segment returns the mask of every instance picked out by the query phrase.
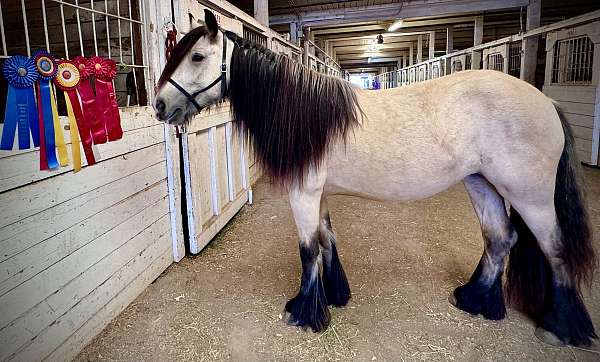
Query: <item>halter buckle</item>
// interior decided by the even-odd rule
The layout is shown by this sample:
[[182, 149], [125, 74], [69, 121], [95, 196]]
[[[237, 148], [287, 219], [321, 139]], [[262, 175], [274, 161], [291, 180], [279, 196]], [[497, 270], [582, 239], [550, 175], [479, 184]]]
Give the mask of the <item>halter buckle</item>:
[[221, 66], [221, 73], [226, 73], [227, 69], [227, 65], [226, 63], [222, 63]]

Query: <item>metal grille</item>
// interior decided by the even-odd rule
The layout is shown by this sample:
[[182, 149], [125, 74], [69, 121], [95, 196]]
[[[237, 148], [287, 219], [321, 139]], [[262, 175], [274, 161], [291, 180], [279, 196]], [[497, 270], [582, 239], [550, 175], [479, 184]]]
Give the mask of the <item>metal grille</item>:
[[[15, 0], [0, 2], [0, 28], [2, 43], [2, 51], [0, 58], [7, 58], [11, 55], [20, 54], [31, 56], [36, 50], [42, 49], [46, 50], [58, 58], [71, 59], [79, 55], [88, 57], [96, 55], [113, 59], [118, 65], [118, 73], [114, 82], [117, 99], [119, 106], [140, 105], [147, 105], [148, 56], [145, 44], [147, 44], [145, 9], [145, 0]], [[0, 82], [0, 108], [4, 108], [7, 83], [3, 78]], [[67, 115], [62, 95], [57, 95], [59, 114]]]
[[503, 64], [504, 60], [502, 55], [503, 54], [499, 53], [488, 54], [488, 60], [487, 69], [495, 70], [499, 71], [503, 71]]
[[440, 72], [439, 67], [437, 64], [434, 64], [432, 67], [432, 79], [438, 78], [440, 76]]
[[452, 67], [451, 72], [453, 73], [458, 72], [463, 70], [463, 68], [461, 60], [457, 59], [452, 62]]
[[253, 42], [261, 45], [265, 47], [267, 46], [267, 38], [266, 36], [255, 31], [251, 29], [244, 25], [243, 30], [243, 36], [244, 38]]
[[592, 70], [594, 51], [594, 45], [590, 39], [586, 36], [572, 38], [558, 41], [554, 47], [552, 71], [552, 83], [569, 84], [591, 84], [592, 80]]
[[520, 77], [521, 63], [521, 57], [522, 49], [521, 42], [514, 42], [509, 45], [509, 59], [508, 74], [509, 74], [518, 78]]

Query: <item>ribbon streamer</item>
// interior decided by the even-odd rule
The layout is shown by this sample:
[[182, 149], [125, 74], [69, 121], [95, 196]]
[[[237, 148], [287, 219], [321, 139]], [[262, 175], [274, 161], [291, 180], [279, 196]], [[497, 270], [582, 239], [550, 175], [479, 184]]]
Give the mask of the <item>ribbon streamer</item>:
[[94, 144], [102, 144], [107, 142], [107, 136], [105, 126], [101, 117], [99, 117], [99, 113], [96, 108], [96, 97], [92, 88], [90, 76], [94, 75], [94, 71], [88, 67], [88, 60], [84, 57], [78, 56], [73, 59], [73, 62], [79, 70], [81, 80], [77, 89], [81, 100], [83, 114], [90, 127]]
[[66, 92], [63, 92], [66, 104], [68, 116], [70, 132], [71, 142], [71, 146], [73, 161], [73, 169], [75, 173], [80, 171], [82, 167], [81, 162], [81, 155], [80, 150], [81, 144], [79, 136], [78, 129], [72, 105], [68, 95]]
[[96, 95], [96, 108], [102, 112], [98, 113], [102, 120], [106, 128], [107, 137], [110, 142], [122, 138], [123, 132], [120, 123], [120, 116], [116, 99], [115, 93], [112, 82], [116, 75], [116, 63], [112, 60], [96, 56], [88, 59], [87, 68], [93, 69], [95, 77]]
[[63, 134], [61, 127], [56, 101], [56, 97], [54, 88], [51, 84], [50, 90], [51, 96], [52, 101], [51, 102], [54, 124], [55, 135], [56, 145], [57, 152], [59, 156], [59, 164], [63, 167], [68, 165], [68, 158], [67, 149]]
[[8, 91], [5, 112], [3, 132], [0, 141], [0, 149], [5, 150], [12, 150], [14, 142], [15, 134], [18, 128], [19, 149], [26, 149], [30, 148], [30, 132], [35, 147], [39, 146], [40, 141], [39, 137], [38, 120], [33, 86], [39, 76], [33, 59], [20, 55], [16, 55], [5, 60], [3, 68], [3, 74], [8, 83]]
[[58, 64], [58, 72], [54, 83], [65, 92], [70, 102], [81, 140], [86, 158], [87, 164], [90, 165], [96, 163], [92, 148], [92, 137], [90, 127], [83, 115], [76, 89], [76, 88], [80, 81], [79, 69], [71, 62], [67, 60], [61, 60]]
[[56, 76], [57, 68], [54, 60], [49, 54], [44, 51], [38, 51], [34, 56], [37, 70], [40, 75], [37, 88], [38, 109], [39, 115], [40, 136], [43, 140], [43, 146], [40, 150], [40, 169], [54, 169], [59, 167], [55, 149], [56, 143], [55, 137], [56, 135], [54, 117], [52, 106], [53, 98], [51, 94], [51, 85], [50, 81]]

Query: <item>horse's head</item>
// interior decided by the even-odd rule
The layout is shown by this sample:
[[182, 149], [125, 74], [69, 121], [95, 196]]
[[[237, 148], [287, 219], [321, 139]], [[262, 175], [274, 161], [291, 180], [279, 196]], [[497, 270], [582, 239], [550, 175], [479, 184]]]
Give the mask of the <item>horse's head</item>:
[[166, 123], [178, 125], [183, 123], [192, 116], [199, 113], [202, 109], [218, 102], [227, 94], [227, 65], [231, 56], [232, 46], [227, 46], [228, 40], [224, 33], [220, 31], [215, 16], [209, 11], [205, 9], [205, 25], [194, 29], [184, 36], [174, 48], [158, 82], [156, 95], [153, 105], [158, 119]]

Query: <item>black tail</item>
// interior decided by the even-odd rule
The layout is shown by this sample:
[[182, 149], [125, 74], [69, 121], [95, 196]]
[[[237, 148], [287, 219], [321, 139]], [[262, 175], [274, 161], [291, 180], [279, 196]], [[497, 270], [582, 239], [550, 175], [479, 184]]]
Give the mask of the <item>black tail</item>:
[[[557, 111], [562, 123], [565, 137], [565, 145], [558, 165], [555, 189], [554, 204], [561, 236], [561, 246], [560, 257], [563, 261], [572, 283], [574, 298], [580, 301], [582, 285], [591, 286], [592, 277], [596, 266], [596, 258], [592, 243], [591, 229], [584, 199], [582, 179], [580, 173], [580, 164], [577, 157], [572, 132], [558, 106]], [[539, 246], [535, 237], [517, 212], [511, 208], [510, 218], [518, 234], [518, 241], [510, 252], [507, 273], [506, 295], [510, 303], [529, 315], [544, 326], [548, 321], [542, 321], [544, 315], [556, 302], [556, 286], [553, 282], [551, 267]], [[588, 336], [595, 336], [590, 323]], [[575, 338], [570, 338], [571, 343], [577, 342]]]

